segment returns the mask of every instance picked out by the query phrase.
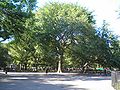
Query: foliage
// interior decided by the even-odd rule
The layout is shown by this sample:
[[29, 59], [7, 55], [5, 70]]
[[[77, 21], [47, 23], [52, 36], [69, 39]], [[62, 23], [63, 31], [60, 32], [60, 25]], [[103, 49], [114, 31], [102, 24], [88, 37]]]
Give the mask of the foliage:
[[11, 57], [8, 52], [7, 48], [2, 44], [0, 42], [0, 67], [1, 67], [5, 68], [7, 65], [8, 64], [11, 62]]
[[[34, 10], [36, 6], [35, 7], [36, 3], [36, 0], [1, 0], [0, 5], [0, 41], [3, 41], [10, 38], [11, 40], [11, 38], [15, 40], [19, 40], [15, 43], [22, 41], [22, 38], [21, 38], [25, 32], [27, 32], [28, 29], [26, 27], [26, 25], [25, 25], [28, 19], [29, 18], [33, 16], [33, 15], [32, 11]], [[23, 54], [23, 51], [21, 50], [22, 48], [22, 46], [17, 46], [12, 44], [10, 44], [14, 46], [11, 46], [13, 48], [14, 47], [15, 50], [13, 51], [17, 50], [18, 52], [12, 52], [13, 54], [11, 55], [15, 56], [14, 59], [15, 57], [18, 61], [19, 58], [19, 60], [21, 59], [20, 54], [21, 56], [21, 51], [24, 56], [26, 53], [27, 55], [26, 51], [25, 54]], [[17, 53], [17, 55], [12, 55], [15, 54], [16, 54]], [[24, 44], [23, 42], [22, 44]]]
[[[111, 33], [113, 32], [109, 31], [108, 24], [105, 22], [103, 22], [103, 26], [102, 27], [98, 29], [97, 33], [99, 37], [99, 39], [97, 40], [99, 40], [96, 45], [98, 45], [98, 49], [96, 50], [98, 50], [97, 55], [99, 56], [98, 59], [98, 63], [102, 65], [104, 67], [111, 67], [109, 68], [114, 67], [116, 66], [115, 62], [119, 63], [119, 62], [118, 58], [120, 57], [114, 54], [117, 53], [119, 53], [119, 47], [120, 49], [119, 44], [118, 36], [117, 36]], [[114, 52], [115, 50], [115, 53]]]
[[1, 0], [0, 3], [0, 40], [3, 41], [10, 38], [18, 37], [19, 35], [19, 34], [23, 33], [25, 27], [24, 24], [25, 20], [32, 15], [32, 10], [35, 8], [36, 0], [28, 0], [30, 1], [26, 0]]
[[[66, 68], [70, 67], [81, 68], [84, 70], [85, 67], [96, 67], [96, 65], [99, 65], [103, 67], [115, 67], [120, 68], [120, 61], [119, 63], [120, 55], [120, 43], [117, 37], [110, 32], [107, 24], [104, 21], [101, 28], [97, 28], [97, 29], [94, 27], [95, 21], [93, 17], [92, 12], [90, 12], [86, 9], [77, 5], [60, 3], [51, 3], [41, 8], [34, 14], [29, 14], [32, 12], [28, 9], [20, 6], [21, 8], [22, 15], [23, 15], [21, 19], [17, 18], [14, 19], [9, 19], [7, 16], [2, 21], [6, 22], [7, 29], [2, 29], [1, 32], [3, 32], [6, 30], [10, 31], [10, 34], [7, 35], [5, 39], [12, 35], [14, 38], [13, 42], [8, 43], [8, 46], [9, 52], [13, 60], [13, 63], [19, 66], [21, 65], [24, 69], [28, 69], [34, 66], [37, 70], [39, 66], [40, 67], [50, 67], [55, 68], [59, 67], [59, 73], [61, 68]], [[8, 25], [7, 21], [8, 21], [10, 20], [10, 24], [12, 22], [16, 24], [13, 28], [12, 24]], [[18, 27], [22, 31], [20, 32], [18, 31]], [[28, 18], [29, 15], [33, 15], [32, 16]], [[11, 13], [11, 15], [16, 15], [12, 13]], [[14, 30], [12, 32], [12, 34], [10, 30]], [[18, 3], [14, 4], [12, 5], [18, 5], [16, 4]], [[6, 35], [0, 34], [4, 36]], [[15, 10], [18, 9], [14, 8]], [[33, 1], [35, 0], [30, 0]]]
[[100, 65], [103, 67], [110, 67], [108, 68], [115, 67], [119, 67], [119, 51], [120, 53], [119, 48], [120, 48], [119, 46], [119, 42], [117, 36], [114, 35], [109, 31], [108, 26], [105, 21], [104, 23], [103, 21], [103, 25], [102, 27], [97, 29], [96, 32], [97, 33], [91, 33], [91, 34], [88, 32], [86, 33], [90, 35], [85, 36], [85, 34], [82, 38], [82, 36], [78, 37], [77, 42], [77, 44], [75, 45], [73, 45], [72, 51], [68, 51], [71, 52], [72, 59], [71, 59], [73, 63], [75, 63], [76, 66], [80, 66], [82, 68], [87, 67], [91, 67], [95, 68], [97, 66], [94, 66], [95, 64]]
[[[44, 48], [45, 45], [45, 49], [50, 49], [47, 51], [51, 51], [51, 53], [54, 53], [56, 57], [53, 58], [56, 58], [62, 62], [64, 62], [64, 55], [66, 51], [67, 48], [72, 48], [71, 45], [76, 43], [77, 36], [78, 37], [83, 36], [83, 37], [95, 32], [92, 28], [93, 28], [92, 25], [93, 24], [95, 23], [92, 14], [91, 16], [91, 12], [89, 12], [84, 8], [80, 7], [76, 5], [68, 4], [62, 4], [52, 3], [47, 5], [43, 8], [40, 8], [38, 12], [36, 14], [36, 18], [38, 21], [36, 23], [38, 30], [37, 35], [39, 31], [41, 35], [41, 40]], [[88, 31], [89, 33], [87, 33]]]

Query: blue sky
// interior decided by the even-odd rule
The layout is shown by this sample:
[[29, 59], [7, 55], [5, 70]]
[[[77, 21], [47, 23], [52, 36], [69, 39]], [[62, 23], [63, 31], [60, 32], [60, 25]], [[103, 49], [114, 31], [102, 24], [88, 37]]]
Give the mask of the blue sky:
[[120, 0], [38, 0], [38, 2], [37, 6], [40, 7], [44, 6], [46, 3], [53, 2], [59, 2], [70, 3], [74, 3], [82, 6], [88, 8], [89, 11], [93, 11], [93, 15], [95, 15], [96, 23], [97, 26], [100, 27], [103, 21], [104, 20], [108, 21], [106, 22], [109, 23], [110, 26], [109, 27], [111, 30], [112, 31], [115, 33], [113, 34], [120, 35], [120, 19], [118, 14], [120, 14], [116, 11], [120, 10]]

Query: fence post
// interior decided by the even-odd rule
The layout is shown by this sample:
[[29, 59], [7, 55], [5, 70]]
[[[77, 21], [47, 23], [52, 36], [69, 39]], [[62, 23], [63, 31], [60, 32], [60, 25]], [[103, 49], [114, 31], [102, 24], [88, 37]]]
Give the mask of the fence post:
[[116, 90], [120, 90], [120, 72], [118, 71], [112, 71], [111, 74], [112, 81], [112, 85]]
[[117, 72], [113, 71], [111, 72], [112, 84], [113, 88], [114, 87], [116, 82], [117, 82], [116, 77], [116, 73]]

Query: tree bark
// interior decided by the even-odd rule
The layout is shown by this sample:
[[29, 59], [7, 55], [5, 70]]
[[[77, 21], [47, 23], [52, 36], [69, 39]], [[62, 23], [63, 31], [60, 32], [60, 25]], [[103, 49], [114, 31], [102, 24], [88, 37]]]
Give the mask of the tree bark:
[[25, 70], [27, 70], [27, 63], [24, 63], [25, 67]]
[[59, 58], [58, 65], [58, 69], [57, 73], [62, 73], [62, 69], [63, 57], [63, 47], [61, 50], [58, 50], [60, 51], [59, 56], [58, 60]]
[[61, 67], [62, 69], [61, 65], [61, 63], [62, 65], [61, 60], [59, 60], [58, 65], [58, 69], [57, 73], [62, 73]]
[[85, 73], [86, 72], [86, 68], [88, 64], [89, 63], [85, 63], [82, 67], [82, 73]]

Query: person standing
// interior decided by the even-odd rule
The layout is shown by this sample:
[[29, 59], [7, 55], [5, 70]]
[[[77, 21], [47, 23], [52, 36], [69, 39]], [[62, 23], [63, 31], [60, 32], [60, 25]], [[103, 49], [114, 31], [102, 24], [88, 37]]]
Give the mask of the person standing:
[[4, 70], [5, 72], [6, 75], [8, 71], [8, 68], [6, 66]]

